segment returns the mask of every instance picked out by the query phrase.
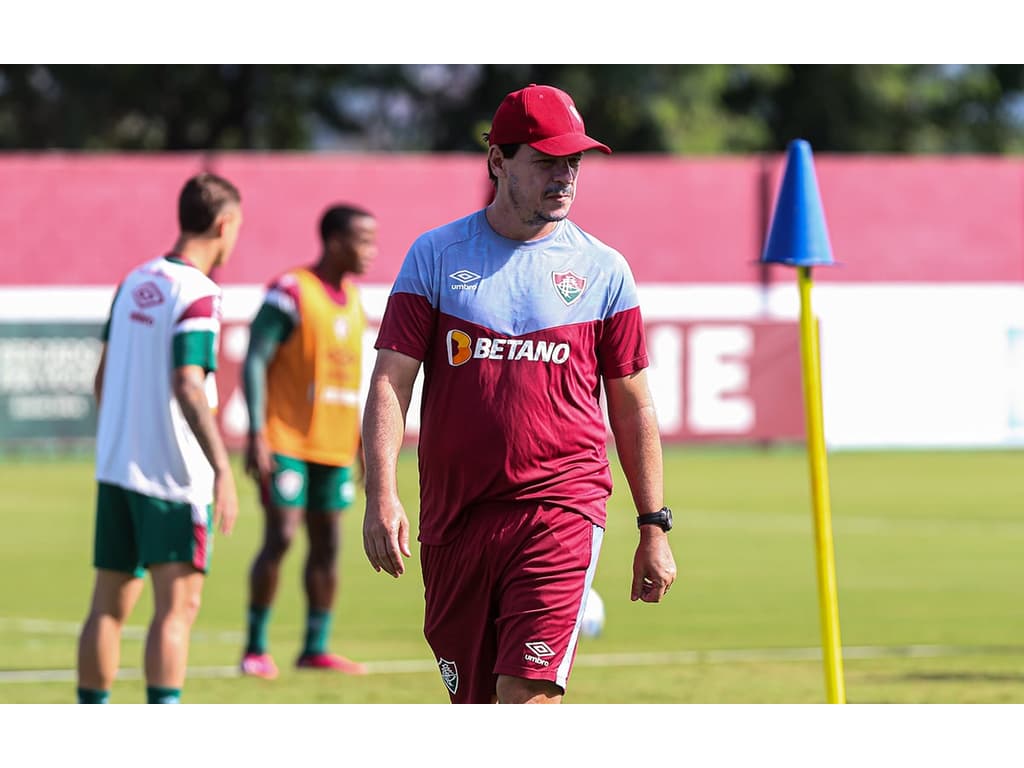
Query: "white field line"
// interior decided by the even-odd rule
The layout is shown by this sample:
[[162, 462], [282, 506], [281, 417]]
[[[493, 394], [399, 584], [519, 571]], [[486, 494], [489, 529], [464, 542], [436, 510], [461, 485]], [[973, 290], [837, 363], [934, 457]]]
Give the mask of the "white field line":
[[[818, 661], [822, 659], [822, 649], [817, 647], [797, 648], [727, 649], [644, 653], [579, 654], [574, 666], [587, 667], [680, 666], [706, 664]], [[898, 646], [850, 646], [842, 649], [843, 659], [927, 658], [1024, 655], [1024, 646], [964, 646], [923, 644]], [[46, 670], [0, 670], [0, 684], [62, 682], [72, 682], [77, 678], [75, 669], [50, 669]], [[72, 622], [54, 622], [42, 620], [0, 618], [0, 628], [13, 628], [26, 634], [77, 634], [80, 626]], [[369, 675], [420, 673], [436, 673], [437, 663], [424, 659], [365, 662]], [[230, 678], [240, 676], [237, 666], [189, 667], [189, 678]], [[241, 643], [241, 633], [220, 632], [216, 633], [196, 633], [192, 639]], [[142, 680], [142, 670], [137, 668], [122, 668], [117, 677], [123, 680]], [[141, 628], [133, 628], [133, 635], [144, 632]]]
[[[81, 629], [82, 623], [63, 621], [55, 621], [39, 619], [11, 618], [0, 617], [0, 630], [30, 635], [48, 635], [77, 636]], [[238, 644], [244, 642], [244, 633], [237, 631], [228, 631], [210, 632], [196, 629], [191, 636], [192, 642]], [[142, 626], [125, 625], [122, 630], [122, 638], [133, 640], [144, 640], [148, 627]]]
[[[944, 518], [872, 517], [841, 514], [832, 509], [831, 521], [835, 533], [855, 535], [883, 535], [895, 532], [922, 535], [952, 534], [1009, 537], [1024, 537], [1024, 522], [1008, 520], [960, 520]], [[732, 511], [728, 510], [684, 509], [675, 513], [675, 525], [683, 530], [688, 526], [700, 529], [734, 530], [738, 528], [753, 532], [801, 533], [811, 529], [812, 521], [810, 508], [805, 515]]]

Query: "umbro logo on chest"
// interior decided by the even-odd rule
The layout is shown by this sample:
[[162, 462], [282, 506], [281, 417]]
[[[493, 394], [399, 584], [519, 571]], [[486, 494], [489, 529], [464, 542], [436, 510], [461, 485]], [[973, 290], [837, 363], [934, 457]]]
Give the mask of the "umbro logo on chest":
[[473, 291], [478, 288], [478, 284], [481, 279], [480, 275], [468, 269], [460, 269], [448, 276], [453, 282], [448, 286], [452, 290], [468, 290]]

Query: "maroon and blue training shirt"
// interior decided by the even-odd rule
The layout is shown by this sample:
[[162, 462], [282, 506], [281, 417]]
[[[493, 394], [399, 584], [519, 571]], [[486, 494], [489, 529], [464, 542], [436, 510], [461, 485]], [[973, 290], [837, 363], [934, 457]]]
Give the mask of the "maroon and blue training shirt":
[[600, 402], [601, 378], [623, 378], [649, 365], [635, 283], [624, 256], [565, 219], [546, 238], [527, 242], [506, 239], [492, 230], [482, 210], [421, 235], [411, 246], [394, 284], [375, 346], [408, 355], [424, 363], [424, 380], [419, 446], [421, 500], [419, 541], [442, 545], [457, 527], [460, 517], [476, 505], [510, 501], [541, 501], [576, 511], [603, 527], [606, 519], [605, 502], [612, 488], [606, 453], [607, 430]]

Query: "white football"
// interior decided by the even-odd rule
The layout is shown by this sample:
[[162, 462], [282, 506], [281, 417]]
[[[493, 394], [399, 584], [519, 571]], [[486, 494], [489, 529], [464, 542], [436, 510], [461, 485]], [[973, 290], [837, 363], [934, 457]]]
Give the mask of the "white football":
[[602, 599], [595, 590], [591, 588], [587, 597], [583, 617], [581, 631], [584, 636], [591, 637], [597, 637], [602, 633], [605, 623], [605, 607]]

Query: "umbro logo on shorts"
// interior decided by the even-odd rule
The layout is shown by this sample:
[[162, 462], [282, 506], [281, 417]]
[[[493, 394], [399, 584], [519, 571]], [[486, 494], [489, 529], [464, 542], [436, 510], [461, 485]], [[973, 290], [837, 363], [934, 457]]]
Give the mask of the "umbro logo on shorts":
[[524, 660], [538, 664], [545, 667], [549, 666], [549, 662], [545, 659], [555, 655], [555, 651], [543, 641], [531, 641], [524, 644], [530, 653], [524, 654]]
[[539, 641], [533, 641], [525, 644], [530, 651], [539, 656], [548, 657], [555, 655], [555, 653], [545, 642]]

